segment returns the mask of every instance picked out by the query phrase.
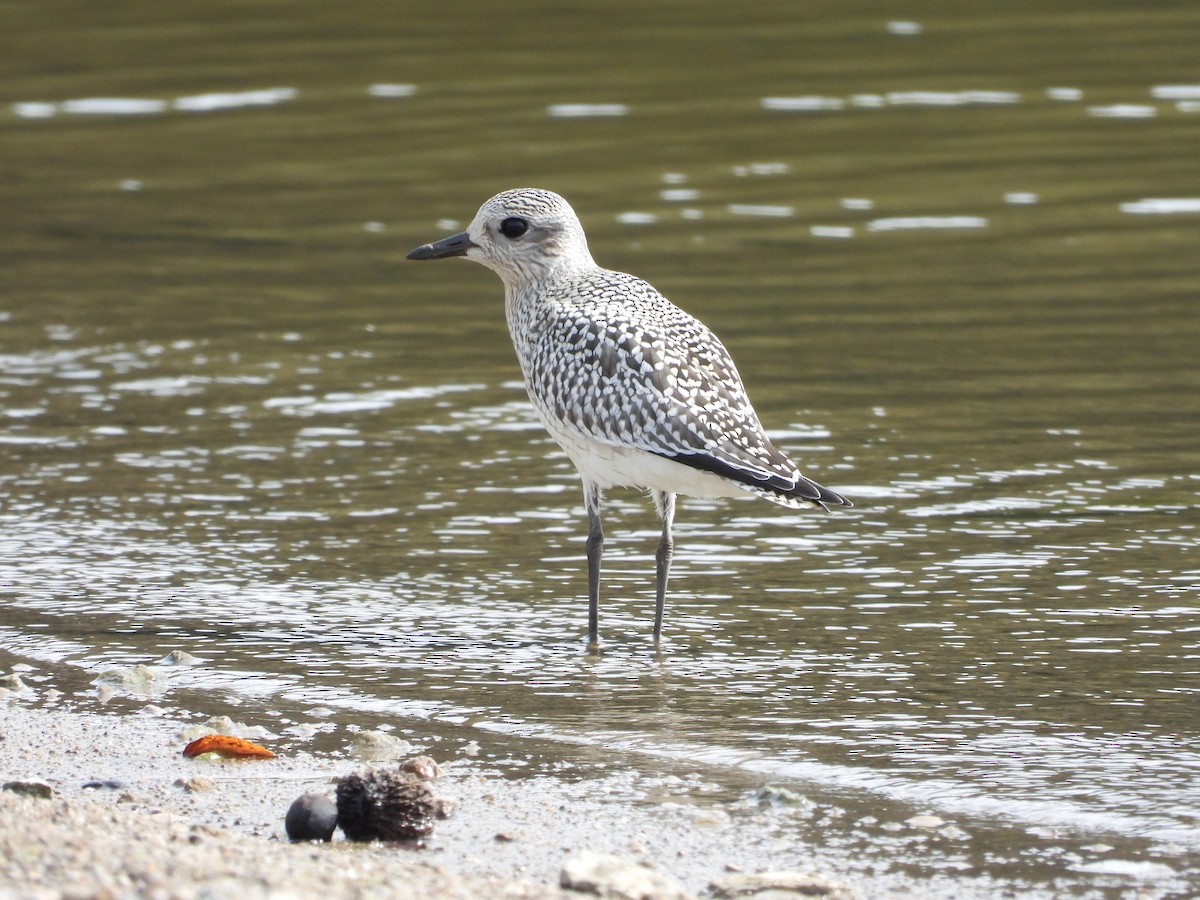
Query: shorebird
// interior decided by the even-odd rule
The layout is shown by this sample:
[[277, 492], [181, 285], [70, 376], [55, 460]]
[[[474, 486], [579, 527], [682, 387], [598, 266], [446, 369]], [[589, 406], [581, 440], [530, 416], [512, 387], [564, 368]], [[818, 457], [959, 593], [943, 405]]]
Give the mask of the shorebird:
[[660, 643], [667, 585], [673, 553], [672, 528], [678, 494], [696, 497], [732, 497], [749, 493], [791, 508], [852, 506], [847, 498], [807, 478], [769, 439], [752, 406], [730, 354], [712, 331], [636, 276], [601, 268], [593, 261], [581, 223], [566, 199], [545, 189], [515, 189], [498, 194], [484, 203], [466, 231], [414, 249], [407, 258], [418, 260], [464, 257], [494, 270], [504, 284], [507, 323], [532, 404], [546, 429], [571, 459], [582, 480], [587, 521], [588, 601], [588, 647], [597, 650], [600, 570], [604, 539], [600, 515], [604, 490], [624, 485], [649, 490], [663, 526], [656, 553], [655, 645]]

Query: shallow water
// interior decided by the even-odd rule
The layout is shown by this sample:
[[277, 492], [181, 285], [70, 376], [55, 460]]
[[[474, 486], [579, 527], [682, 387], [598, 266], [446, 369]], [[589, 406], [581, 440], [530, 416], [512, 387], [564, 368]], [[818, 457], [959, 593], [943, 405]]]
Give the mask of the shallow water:
[[[1200, 594], [1198, 345], [1200, 11], [1177, 5], [1028, 7], [984, 14], [950, 3], [754, 7], [523, 6], [499, 22], [466, 4], [453, 19], [351, 3], [294, 5], [283, 20], [258, 5], [218, 3], [190, 22], [148, 3], [101, 16], [74, 4], [8, 5], [0, 14], [4, 82], [2, 199], [0, 649], [12, 659], [97, 672], [187, 650], [206, 662], [162, 676], [155, 697], [258, 709], [264, 721], [373, 722], [484, 744], [513, 771], [600, 751], [614, 766], [660, 764], [725, 772], [733, 803], [747, 783], [772, 782], [858, 810], [934, 811], [971, 837], [886, 853], [895, 867], [987, 875], [1029, 890], [1176, 891], [1200, 877]], [[583, 515], [575, 474], [527, 408], [503, 322], [499, 282], [477, 265], [404, 263], [411, 247], [463, 226], [487, 195], [523, 183], [558, 189], [574, 202], [600, 263], [644, 276], [719, 332], [738, 361], [762, 419], [808, 473], [855, 499], [851, 512], [799, 514], [754, 501], [683, 501], [663, 653], [649, 644], [656, 521], [643, 497], [615, 491], [608, 501], [602, 657], [584, 655]]]

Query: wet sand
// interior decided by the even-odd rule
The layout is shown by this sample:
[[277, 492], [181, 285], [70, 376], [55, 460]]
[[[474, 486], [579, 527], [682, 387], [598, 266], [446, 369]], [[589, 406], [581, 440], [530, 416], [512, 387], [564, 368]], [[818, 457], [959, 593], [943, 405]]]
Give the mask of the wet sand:
[[377, 844], [289, 844], [283, 834], [282, 817], [292, 799], [305, 791], [332, 792], [332, 779], [355, 764], [304, 757], [251, 762], [186, 760], [180, 754], [183, 723], [155, 716], [106, 715], [30, 708], [0, 700], [0, 781], [42, 782], [54, 790], [50, 800], [0, 790], [0, 897], [40, 898], [138, 896], [172, 898], [235, 896], [476, 898], [481, 897], [550, 898], [565, 896], [556, 886], [455, 872], [439, 863], [436, 855]]
[[[54, 792], [48, 800], [0, 790], [0, 898], [270, 896], [473, 898], [490, 897], [546, 898], [572, 896], [558, 887], [562, 866], [584, 849], [612, 854], [659, 871], [689, 893], [708, 896], [712, 880], [744, 869], [739, 861], [769, 859], [773, 838], [733, 823], [719, 811], [669, 800], [678, 780], [662, 782], [662, 803], [630, 803], [634, 772], [583, 785], [556, 778], [503, 779], [468, 758], [443, 761], [443, 776], [432, 784], [437, 796], [455, 799], [457, 808], [422, 849], [346, 842], [339, 832], [331, 844], [288, 844], [282, 823], [290, 802], [305, 792], [332, 793], [338, 778], [365, 764], [358, 759], [291, 751], [272, 760], [185, 759], [180, 752], [198, 727], [154, 707], [109, 712], [37, 706], [14, 695], [0, 701], [0, 782], [41, 782]], [[841, 883], [835, 896], [896, 896], [895, 890], [861, 892]]]

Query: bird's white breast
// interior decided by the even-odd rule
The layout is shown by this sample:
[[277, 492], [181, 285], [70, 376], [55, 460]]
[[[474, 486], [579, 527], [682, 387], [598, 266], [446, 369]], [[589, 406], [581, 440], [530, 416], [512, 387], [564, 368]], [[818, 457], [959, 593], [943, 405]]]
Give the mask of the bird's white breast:
[[547, 430], [571, 460], [582, 477], [602, 489], [614, 487], [630, 487], [655, 490], [695, 497], [738, 497], [747, 495], [745, 490], [722, 477], [672, 461], [643, 450], [619, 446], [598, 440], [543, 412], [535, 402], [535, 407]]

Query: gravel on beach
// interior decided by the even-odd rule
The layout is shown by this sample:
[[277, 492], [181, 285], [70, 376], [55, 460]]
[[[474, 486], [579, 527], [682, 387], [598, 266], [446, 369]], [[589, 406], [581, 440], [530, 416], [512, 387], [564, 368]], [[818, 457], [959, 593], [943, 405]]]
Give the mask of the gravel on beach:
[[467, 876], [418, 860], [412, 854], [382, 845], [328, 844], [289, 844], [194, 823], [169, 812], [150, 814], [84, 800], [40, 799], [0, 790], [0, 897], [45, 900], [64, 898], [142, 897], [169, 900], [232, 897], [248, 900], [259, 898], [436, 898], [440, 900], [477, 900], [481, 898], [560, 898], [566, 895], [555, 887]]
[[[950, 896], [915, 892], [906, 879], [868, 886], [838, 858], [796, 838], [788, 817], [776, 818], [750, 807], [735, 813], [707, 800], [711, 787], [697, 774], [652, 774], [593, 760], [600, 772], [587, 778], [545, 774], [513, 780], [478, 755], [475, 743], [427, 742], [439, 757], [411, 756], [420, 746], [382, 733], [346, 727], [342, 751], [316, 751], [263, 729], [132, 699], [105, 707], [67, 702], [61, 693], [18, 685], [0, 695], [0, 900], [59, 900], [63, 898], [157, 898], [163, 900], [285, 898], [576, 898], [589, 895], [616, 900], [681, 900], [700, 896], [823, 897], [834, 900], [863, 897]], [[429, 783], [413, 794], [430, 808], [420, 816], [421, 844], [351, 840], [340, 826], [331, 843], [288, 843], [284, 818], [299, 797], [320, 800], [358, 776], [368, 790], [362, 804], [378, 793], [385, 816], [402, 797], [391, 794], [389, 771]], [[182, 754], [198, 731], [238, 730], [278, 751], [252, 760]]]
[[0, 700], [0, 817], [0, 900], [49, 900], [53, 898], [240, 898], [433, 898], [561, 898], [567, 895], [555, 885], [460, 872], [424, 852], [378, 843], [287, 843], [281, 836], [283, 816], [291, 799], [313, 785], [332, 794], [334, 770], [353, 767], [353, 761], [329, 762], [304, 755], [292, 760], [257, 762], [196, 762], [180, 756], [179, 723], [154, 716], [101, 714], [41, 708]]
[[[64, 898], [205, 898], [430, 898], [566, 898], [590, 894], [616, 900], [678, 900], [692, 897], [723, 871], [712, 851], [713, 829], [665, 808], [648, 819], [648, 810], [620, 803], [587, 804], [556, 779], [510, 782], [463, 758], [439, 765], [428, 757], [380, 763], [378, 741], [371, 741], [365, 770], [361, 748], [345, 756], [293, 749], [268, 759], [187, 758], [181, 752], [199, 729], [152, 705], [101, 712], [17, 702], [0, 697], [0, 900], [60, 900]], [[336, 786], [364, 776], [386, 788], [388, 767], [403, 767], [429, 782], [429, 800], [452, 811], [424, 844], [348, 841], [341, 832], [330, 843], [287, 843], [284, 816], [298, 796], [333, 796]], [[674, 873], [656, 871], [658, 862], [669, 863]]]

